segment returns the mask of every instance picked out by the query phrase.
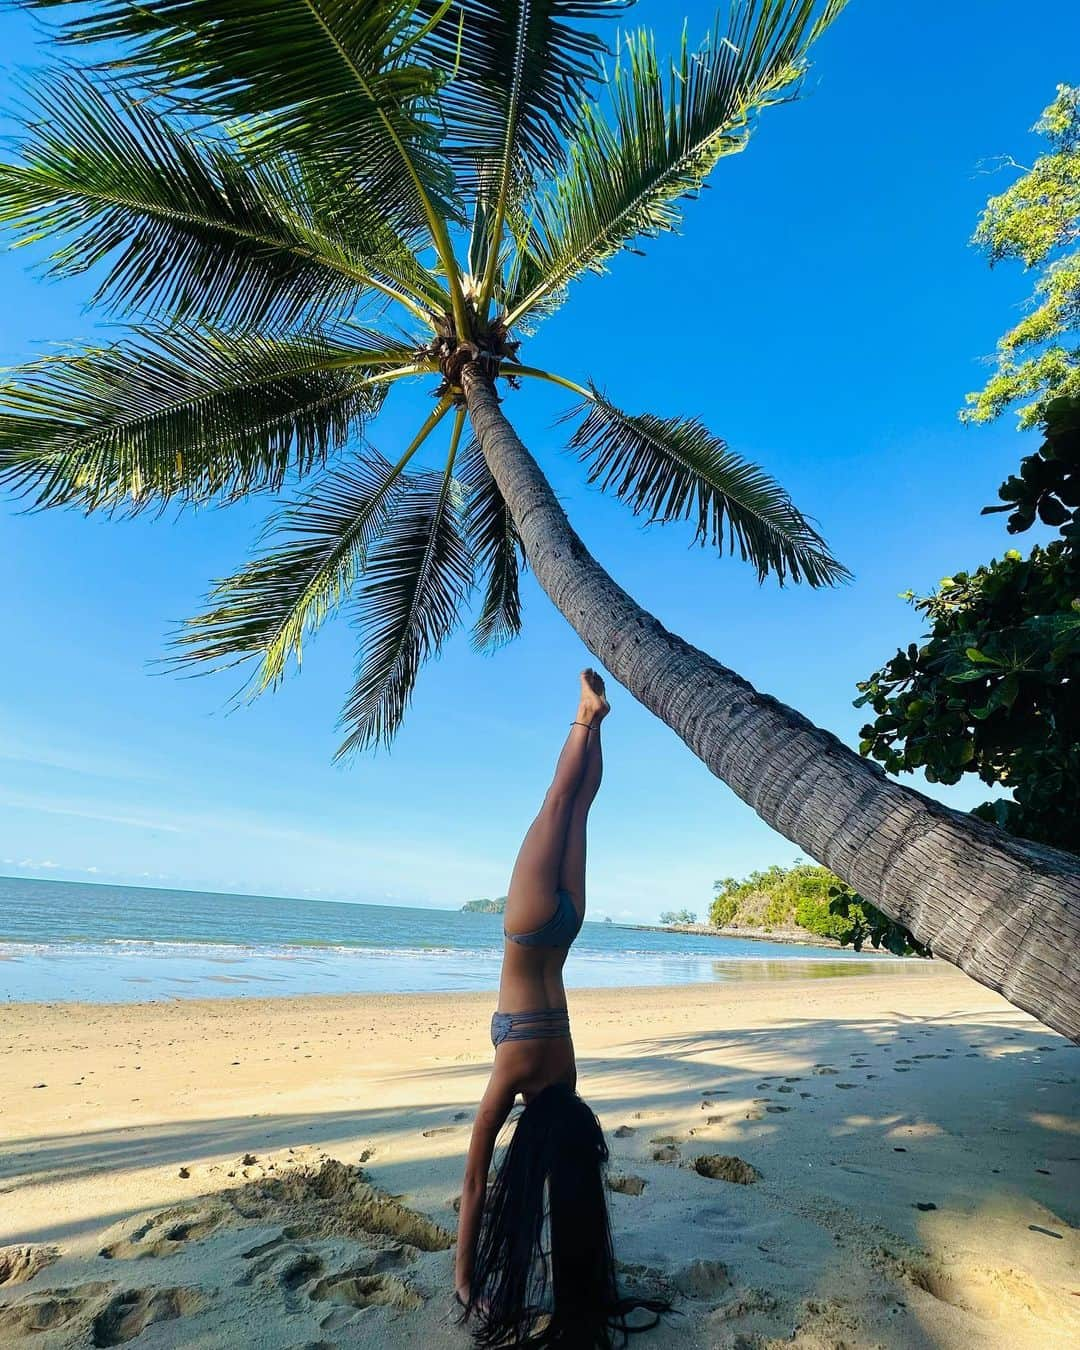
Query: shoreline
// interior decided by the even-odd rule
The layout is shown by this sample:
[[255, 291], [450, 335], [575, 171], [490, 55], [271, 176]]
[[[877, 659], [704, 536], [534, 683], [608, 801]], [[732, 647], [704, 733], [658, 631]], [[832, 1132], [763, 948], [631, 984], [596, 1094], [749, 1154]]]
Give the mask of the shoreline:
[[[880, 966], [865, 977], [569, 991], [582, 1095], [598, 1113], [611, 1149], [611, 1216], [624, 1279], [667, 1292], [681, 1313], [642, 1341], [642, 1350], [716, 1350], [733, 1345], [958, 1350], [1042, 1350], [1080, 1335], [1074, 1273], [1080, 1256], [1079, 1051], [944, 962]], [[122, 1298], [154, 1319], [154, 1348], [295, 1350], [301, 1344], [465, 1350], [449, 1304], [455, 1208], [472, 1116], [491, 1065], [489, 991], [452, 994], [370, 994], [113, 1004], [7, 1004], [1, 1021], [0, 1244], [26, 1245], [43, 1265], [26, 1283], [0, 1287], [0, 1343], [12, 1350], [74, 1350]], [[695, 1159], [716, 1154], [740, 1157], [761, 1174], [752, 1185], [700, 1176]], [[29, 1325], [63, 1288], [63, 1318], [43, 1334]]]
[[[833, 951], [850, 950], [834, 939], [809, 933], [797, 927], [781, 927], [772, 929], [756, 928], [717, 927], [707, 924], [690, 924], [658, 925], [624, 925], [639, 931], [682, 933], [693, 935], [752, 941], [773, 942], [785, 945], [811, 946]], [[871, 949], [859, 954], [870, 956], [888, 956], [892, 955]]]

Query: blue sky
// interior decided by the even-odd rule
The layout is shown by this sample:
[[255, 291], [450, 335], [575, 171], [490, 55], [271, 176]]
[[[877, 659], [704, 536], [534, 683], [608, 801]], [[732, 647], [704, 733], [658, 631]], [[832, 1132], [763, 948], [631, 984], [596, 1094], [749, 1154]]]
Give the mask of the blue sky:
[[[1079, 79], [1080, 9], [1065, 0], [990, 0], [857, 0], [819, 47], [803, 101], [769, 112], [747, 152], [722, 164], [702, 200], [687, 205], [685, 230], [575, 286], [570, 304], [522, 348], [522, 359], [599, 383], [627, 410], [694, 414], [780, 478], [856, 575], [852, 584], [828, 593], [758, 584], [745, 565], [691, 548], [681, 528], [643, 529], [622, 506], [586, 486], [552, 422], [564, 401], [531, 385], [506, 405], [553, 480], [576, 526], [612, 573], [669, 626], [853, 744], [860, 724], [853, 685], [921, 630], [918, 619], [897, 596], [1008, 548], [1001, 517], [978, 516], [1025, 448], [1009, 417], [989, 429], [960, 427], [955, 411], [985, 376], [984, 359], [1027, 295], [1031, 279], [1009, 266], [993, 272], [967, 242], [985, 197], [1009, 181], [984, 162], [1002, 153], [1030, 163], [1038, 142], [1026, 132], [1061, 81]], [[302, 675], [254, 705], [227, 712], [237, 676], [182, 680], [153, 670], [175, 622], [197, 610], [208, 583], [245, 559], [269, 503], [114, 523], [61, 512], [30, 516], [0, 502], [0, 565], [6, 578], [0, 687], [0, 871], [18, 875], [443, 906], [503, 890], [519, 839], [541, 795], [574, 706], [576, 674], [588, 655], [530, 578], [525, 583], [526, 634], [495, 657], [477, 657], [462, 634], [422, 676], [411, 715], [392, 752], [333, 767], [336, 716], [354, 669], [353, 634], [344, 620], [327, 627], [306, 654]], [[795, 857], [797, 850], [758, 820], [672, 734], [616, 687], [607, 737], [607, 778], [593, 815], [589, 890], [594, 913], [648, 919], [671, 904], [705, 910], [714, 878]], [[10, 364], [94, 329], [85, 282], [42, 282], [27, 251], [0, 252], [0, 363]], [[710, 24], [711, 6], [643, 0], [632, 16], [674, 47], [684, 11], [693, 37]], [[32, 20], [6, 6], [0, 17], [5, 77], [44, 58]], [[374, 441], [391, 455], [430, 405], [421, 387], [396, 391]], [[973, 783], [940, 794], [962, 808], [983, 798]]]

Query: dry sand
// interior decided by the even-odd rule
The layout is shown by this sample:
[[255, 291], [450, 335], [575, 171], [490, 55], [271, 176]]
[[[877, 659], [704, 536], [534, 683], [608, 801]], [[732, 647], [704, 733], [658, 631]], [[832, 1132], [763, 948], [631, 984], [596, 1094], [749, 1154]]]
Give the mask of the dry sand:
[[[571, 1002], [583, 1093], [598, 1111], [612, 1144], [616, 1243], [627, 1283], [668, 1290], [679, 1313], [634, 1343], [643, 1349], [799, 1346], [1023, 1350], [1080, 1344], [1080, 1124], [1077, 1119], [1078, 1050], [950, 968], [913, 966], [896, 975], [573, 994]], [[5, 1349], [121, 1345], [147, 1347], [466, 1347], [449, 1308], [454, 1206], [472, 1111], [490, 1062], [490, 994], [205, 1001], [131, 1006], [7, 1005], [0, 1016], [0, 1246], [0, 1343]], [[720, 1154], [744, 1160], [751, 1185], [725, 1179], [735, 1164], [693, 1165]]]

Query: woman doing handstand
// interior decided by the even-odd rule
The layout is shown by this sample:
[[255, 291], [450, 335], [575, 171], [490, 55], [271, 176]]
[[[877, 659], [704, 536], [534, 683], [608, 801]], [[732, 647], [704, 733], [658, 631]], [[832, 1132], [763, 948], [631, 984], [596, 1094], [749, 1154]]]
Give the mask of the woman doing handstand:
[[[580, 702], [541, 809], [525, 837], [513, 870], [504, 915], [504, 952], [497, 1010], [491, 1019], [495, 1062], [475, 1120], [464, 1176], [455, 1271], [456, 1297], [482, 1346], [561, 1346], [608, 1350], [615, 1335], [629, 1330], [625, 1315], [635, 1306], [661, 1311], [663, 1302], [619, 1299], [603, 1172], [609, 1153], [595, 1114], [576, 1093], [576, 1067], [561, 969], [585, 916], [586, 821], [602, 777], [601, 724], [610, 710], [602, 679], [594, 670], [582, 672]], [[520, 1092], [525, 1104], [490, 1192], [487, 1179], [496, 1139]]]

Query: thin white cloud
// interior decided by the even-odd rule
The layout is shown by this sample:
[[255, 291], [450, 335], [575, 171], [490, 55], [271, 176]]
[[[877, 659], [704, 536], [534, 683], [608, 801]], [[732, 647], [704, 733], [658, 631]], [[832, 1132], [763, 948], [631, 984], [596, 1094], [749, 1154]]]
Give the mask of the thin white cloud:
[[18, 809], [52, 815], [86, 819], [133, 828], [179, 833], [183, 832], [182, 827], [159, 819], [101, 811], [77, 802], [73, 803], [59, 802], [48, 799], [14, 795], [1, 795], [0, 804], [11, 809]]

